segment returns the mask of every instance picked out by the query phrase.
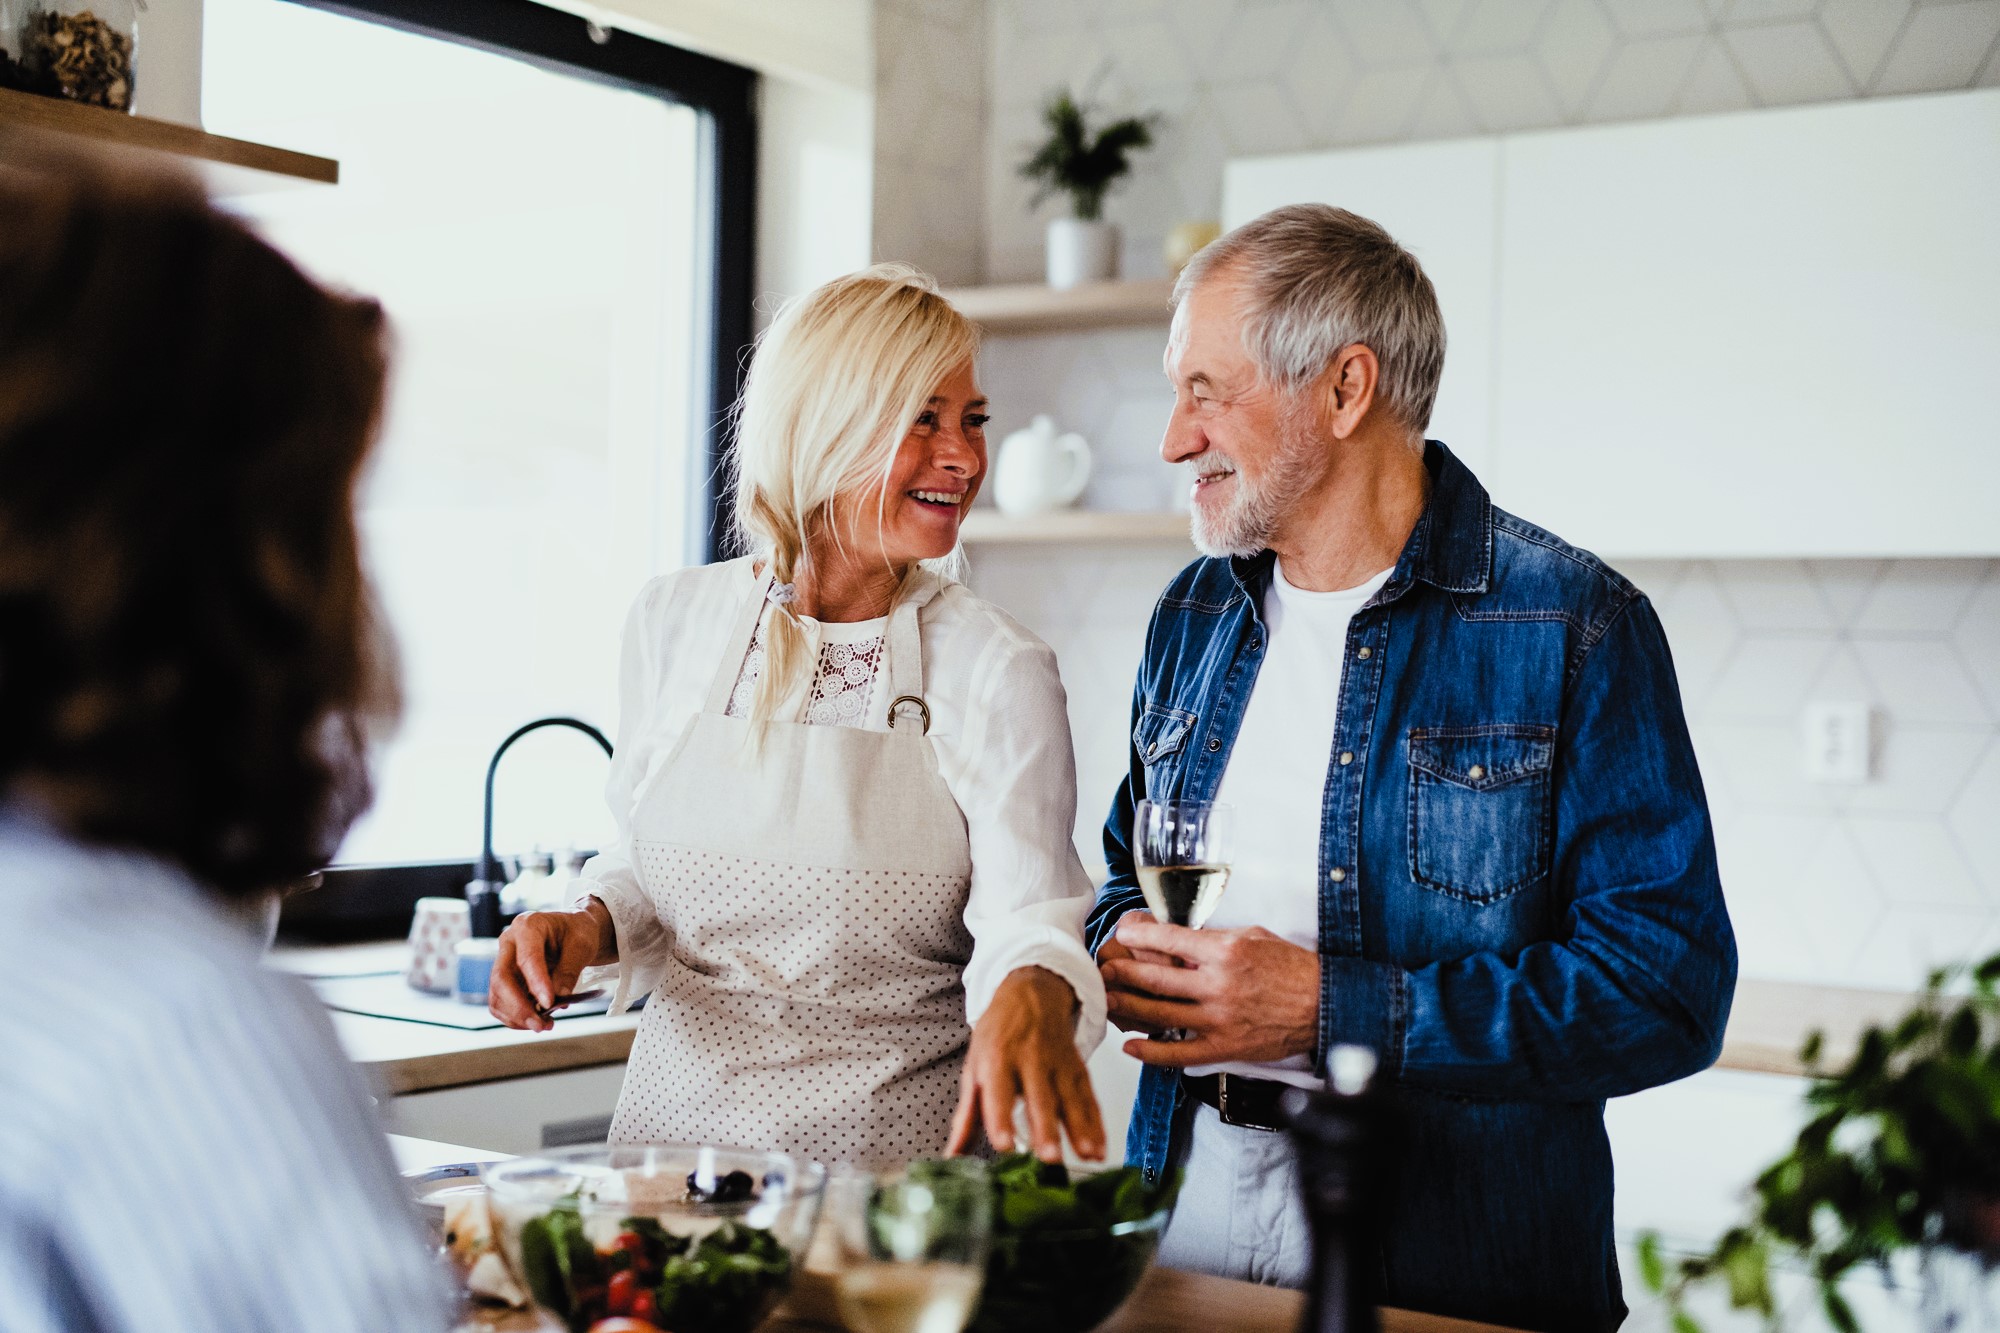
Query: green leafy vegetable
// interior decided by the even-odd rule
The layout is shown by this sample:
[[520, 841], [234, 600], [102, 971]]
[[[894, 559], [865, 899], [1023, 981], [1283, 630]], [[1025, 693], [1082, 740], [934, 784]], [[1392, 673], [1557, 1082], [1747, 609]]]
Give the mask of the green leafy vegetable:
[[590, 1293], [601, 1289], [608, 1276], [608, 1267], [585, 1236], [577, 1197], [571, 1194], [558, 1201], [547, 1214], [524, 1222], [520, 1237], [524, 1274], [531, 1296], [543, 1306], [563, 1314], [573, 1330], [586, 1327]]
[[520, 1238], [525, 1281], [535, 1302], [561, 1316], [569, 1327], [578, 1333], [606, 1315], [606, 1289], [611, 1273], [632, 1268], [654, 1293], [654, 1322], [682, 1333], [745, 1333], [762, 1321], [790, 1283], [792, 1259], [782, 1243], [769, 1231], [728, 1221], [698, 1240], [672, 1234], [654, 1217], [627, 1217], [620, 1222], [621, 1231], [639, 1238], [639, 1254], [622, 1247], [599, 1253], [586, 1236], [578, 1201], [569, 1195], [544, 1214], [523, 1223]]
[[[970, 1327], [971, 1333], [1075, 1333], [1096, 1326], [1124, 1301], [1151, 1261], [1159, 1239], [1159, 1227], [1144, 1225], [1172, 1204], [1180, 1181], [1177, 1173], [1151, 1187], [1138, 1167], [1125, 1167], [1073, 1177], [1063, 1166], [1046, 1164], [1028, 1153], [1011, 1153], [993, 1159], [988, 1168], [994, 1194], [995, 1217], [982, 1303]], [[923, 1162], [910, 1167], [911, 1178], [922, 1178]]]
[[770, 1232], [727, 1221], [693, 1245], [691, 1251], [667, 1258], [658, 1287], [656, 1321], [665, 1327], [711, 1333], [745, 1333], [761, 1321], [790, 1282], [791, 1256]]

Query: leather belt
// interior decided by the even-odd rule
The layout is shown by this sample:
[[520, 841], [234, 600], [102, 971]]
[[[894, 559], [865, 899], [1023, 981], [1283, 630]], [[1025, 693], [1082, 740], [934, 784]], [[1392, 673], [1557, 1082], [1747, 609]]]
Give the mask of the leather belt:
[[1188, 1094], [1201, 1103], [1215, 1109], [1224, 1124], [1268, 1131], [1282, 1131], [1288, 1127], [1280, 1102], [1281, 1097], [1292, 1085], [1275, 1081], [1254, 1079], [1225, 1073], [1200, 1076], [1182, 1075], [1182, 1085]]

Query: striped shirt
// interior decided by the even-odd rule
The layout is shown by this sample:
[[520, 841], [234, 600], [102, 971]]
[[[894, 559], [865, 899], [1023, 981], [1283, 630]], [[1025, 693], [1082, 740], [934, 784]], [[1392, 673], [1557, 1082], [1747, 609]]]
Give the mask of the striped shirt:
[[356, 1070], [342, 1057], [322, 1008], [302, 984], [261, 967], [258, 945], [195, 883], [157, 859], [79, 846], [23, 812], [0, 809], [0, 932], [8, 981], [0, 1011], [0, 1332], [90, 1333], [145, 1329], [173, 1333], [384, 1333], [448, 1328], [451, 1309]]

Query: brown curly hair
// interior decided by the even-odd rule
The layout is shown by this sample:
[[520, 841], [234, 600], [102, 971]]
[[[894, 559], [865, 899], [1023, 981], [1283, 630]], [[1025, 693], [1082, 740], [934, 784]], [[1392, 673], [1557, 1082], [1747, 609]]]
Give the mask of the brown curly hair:
[[165, 856], [226, 895], [267, 888], [321, 868], [370, 798], [365, 741], [398, 713], [395, 677], [360, 566], [352, 499], [376, 432], [386, 379], [386, 327], [378, 304], [330, 293], [186, 183], [71, 160], [52, 170], [0, 176], [0, 798], [32, 804], [77, 838]]

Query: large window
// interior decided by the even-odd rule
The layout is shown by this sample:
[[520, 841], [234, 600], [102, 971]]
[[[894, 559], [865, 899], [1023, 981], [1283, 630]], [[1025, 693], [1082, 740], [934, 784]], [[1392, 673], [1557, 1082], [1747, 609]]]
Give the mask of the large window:
[[[316, 277], [378, 297], [391, 317], [396, 352], [384, 436], [361, 502], [367, 563], [399, 645], [407, 703], [404, 727], [379, 756], [377, 804], [342, 847], [342, 863], [465, 859], [477, 847], [484, 766], [495, 744], [519, 723], [542, 714], [572, 714], [610, 731], [615, 721], [619, 629], [626, 606], [647, 577], [699, 557], [707, 545], [718, 310], [715, 204], [721, 167], [710, 118], [666, 92], [568, 67], [538, 51], [506, 52], [276, 0], [206, 0], [203, 115], [210, 130], [337, 157], [341, 183], [241, 198], [234, 204]], [[602, 799], [604, 758], [575, 732], [548, 730], [510, 752], [495, 798], [500, 847], [600, 845], [611, 829]], [[544, 11], [587, 54], [583, 21]]]

